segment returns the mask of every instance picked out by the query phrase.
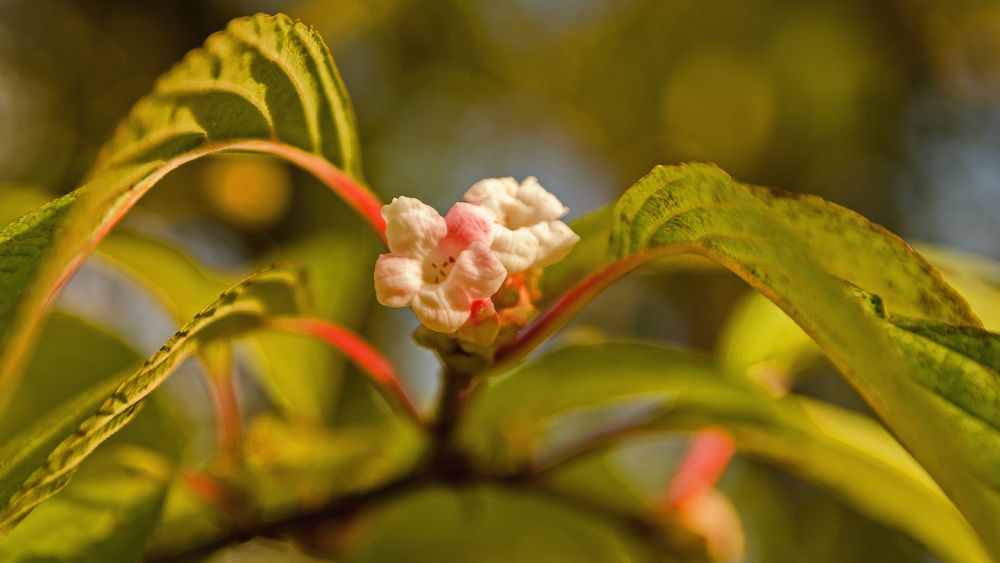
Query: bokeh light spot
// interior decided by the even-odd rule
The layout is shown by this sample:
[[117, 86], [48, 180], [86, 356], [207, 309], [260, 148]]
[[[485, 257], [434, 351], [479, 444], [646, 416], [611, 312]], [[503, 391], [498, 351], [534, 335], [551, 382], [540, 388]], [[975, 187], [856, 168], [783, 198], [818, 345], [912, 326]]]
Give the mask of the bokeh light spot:
[[203, 175], [206, 197], [212, 209], [224, 219], [243, 228], [264, 228], [272, 225], [283, 217], [289, 206], [291, 191], [291, 181], [287, 168], [273, 159], [247, 156], [231, 156], [212, 160], [207, 165]]

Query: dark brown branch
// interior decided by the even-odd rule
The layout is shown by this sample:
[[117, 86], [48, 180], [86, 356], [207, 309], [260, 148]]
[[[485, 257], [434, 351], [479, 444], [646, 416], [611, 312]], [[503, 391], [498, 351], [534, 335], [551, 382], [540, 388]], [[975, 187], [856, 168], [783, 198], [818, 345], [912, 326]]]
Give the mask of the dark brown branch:
[[519, 494], [530, 495], [557, 503], [615, 526], [639, 539], [642, 543], [663, 553], [684, 553], [689, 557], [703, 553], [704, 543], [665, 516], [652, 511], [642, 512], [627, 509], [528, 475], [504, 476], [473, 475], [468, 473], [452, 474], [435, 465], [424, 471], [408, 475], [370, 491], [340, 498], [317, 510], [303, 512], [281, 519], [262, 523], [256, 527], [237, 530], [206, 543], [186, 548], [177, 552], [155, 554], [145, 559], [149, 563], [182, 563], [259, 536], [278, 537], [311, 527], [320, 522], [342, 519], [428, 486], [445, 485], [455, 489], [477, 486], [493, 486]]

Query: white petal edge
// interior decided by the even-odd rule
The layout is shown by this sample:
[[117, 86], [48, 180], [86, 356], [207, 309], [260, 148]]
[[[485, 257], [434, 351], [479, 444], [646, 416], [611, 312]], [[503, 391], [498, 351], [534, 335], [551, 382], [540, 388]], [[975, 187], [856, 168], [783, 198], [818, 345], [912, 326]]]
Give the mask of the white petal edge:
[[531, 210], [529, 215], [521, 218], [524, 223], [517, 226], [526, 226], [540, 222], [556, 220], [565, 215], [569, 210], [559, 200], [556, 196], [540, 185], [535, 177], [527, 177], [518, 188], [517, 197], [527, 208]]
[[382, 215], [386, 221], [386, 234], [387, 244], [391, 252], [419, 259], [427, 255], [447, 232], [447, 226], [445, 220], [435, 209], [415, 198], [402, 196], [396, 198], [382, 208]]
[[561, 221], [548, 221], [531, 226], [530, 231], [538, 243], [538, 250], [532, 267], [543, 268], [553, 264], [561, 260], [569, 253], [580, 238], [568, 225]]
[[503, 178], [489, 178], [481, 180], [472, 185], [464, 194], [463, 198], [466, 202], [478, 204], [486, 199], [507, 197], [512, 198], [516, 197], [517, 191], [519, 186], [515, 179], [510, 177]]
[[391, 253], [380, 255], [377, 259], [374, 270], [374, 282], [377, 300], [380, 304], [390, 307], [404, 307], [410, 304], [414, 296], [423, 284], [421, 266], [420, 262], [414, 259]]
[[452, 285], [440, 284], [438, 285], [427, 285], [420, 289], [414, 297], [411, 306], [419, 321], [428, 328], [437, 332], [446, 333], [454, 333], [466, 322], [471, 315], [471, 300], [462, 288]]
[[493, 230], [493, 237], [491, 248], [504, 266], [509, 274], [516, 274], [531, 268], [536, 260], [539, 248], [538, 238], [529, 229], [523, 228], [513, 230], [503, 226], [496, 225]]

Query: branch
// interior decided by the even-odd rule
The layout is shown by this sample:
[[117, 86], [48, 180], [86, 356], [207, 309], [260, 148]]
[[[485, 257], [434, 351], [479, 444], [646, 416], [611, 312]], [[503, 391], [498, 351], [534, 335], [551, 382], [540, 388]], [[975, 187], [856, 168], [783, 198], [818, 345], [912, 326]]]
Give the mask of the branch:
[[475, 486], [493, 486], [507, 490], [544, 498], [621, 528], [634, 535], [646, 545], [658, 547], [670, 553], [684, 552], [690, 555], [704, 555], [704, 544], [669, 516], [658, 515], [653, 512], [640, 513], [526, 475], [504, 476], [466, 475], [459, 476], [434, 472], [432, 467], [427, 471], [419, 471], [390, 482], [373, 490], [342, 497], [318, 509], [263, 523], [255, 527], [236, 530], [205, 543], [171, 553], [156, 554], [147, 558], [146, 563], [180, 563], [198, 559], [234, 544], [260, 536], [274, 537], [291, 534], [320, 522], [341, 519], [425, 487], [443, 485], [456, 489]]

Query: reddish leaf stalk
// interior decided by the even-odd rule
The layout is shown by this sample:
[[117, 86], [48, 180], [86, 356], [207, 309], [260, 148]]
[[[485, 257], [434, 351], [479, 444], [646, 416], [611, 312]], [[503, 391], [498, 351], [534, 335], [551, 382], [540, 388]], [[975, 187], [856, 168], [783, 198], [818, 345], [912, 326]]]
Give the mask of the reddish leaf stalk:
[[500, 352], [497, 357], [497, 365], [520, 361], [556, 331], [563, 326], [597, 295], [612, 283], [651, 258], [643, 254], [637, 254], [626, 259], [614, 262], [599, 271], [592, 274], [571, 288], [522, 332], [514, 342]]
[[333, 165], [322, 156], [285, 144], [272, 141], [249, 140], [238, 143], [232, 148], [238, 150], [249, 150], [273, 154], [284, 158], [311, 173], [338, 195], [368, 223], [385, 244], [386, 223], [381, 214], [382, 203], [371, 190], [357, 182], [348, 174]]
[[83, 241], [67, 241], [73, 245], [78, 245], [68, 263], [62, 270], [47, 294], [46, 303], [50, 301], [97, 246], [149, 190], [168, 173], [187, 163], [207, 155], [227, 151], [247, 151], [270, 154], [281, 157], [311, 173], [338, 195], [368, 223], [381, 241], [385, 243], [385, 222], [381, 214], [382, 203], [373, 192], [320, 156], [278, 141], [249, 139], [210, 144], [197, 151], [185, 154], [172, 160], [134, 186], [116, 206], [114, 212], [103, 217], [95, 230]]
[[242, 422], [239, 404], [233, 379], [232, 366], [230, 350], [227, 345], [225, 349], [218, 350], [211, 356], [202, 358], [202, 363], [207, 373], [207, 377], [214, 403], [220, 451], [229, 459], [238, 459], [242, 454]]
[[393, 365], [375, 348], [358, 335], [333, 323], [318, 319], [294, 318], [286, 317], [273, 319], [267, 322], [269, 327], [310, 336], [323, 340], [344, 354], [372, 379], [379, 389], [389, 392], [390, 398], [398, 401], [410, 416], [419, 423], [423, 422], [409, 393], [402, 384]]
[[181, 469], [179, 473], [180, 482], [184, 487], [206, 503], [232, 518], [234, 522], [243, 523], [248, 519], [246, 501], [232, 490], [211, 476], [199, 471], [188, 469]]
[[712, 489], [724, 472], [735, 452], [735, 443], [724, 431], [712, 429], [700, 433], [696, 435], [684, 459], [668, 485], [664, 505], [667, 510], [677, 510]]

